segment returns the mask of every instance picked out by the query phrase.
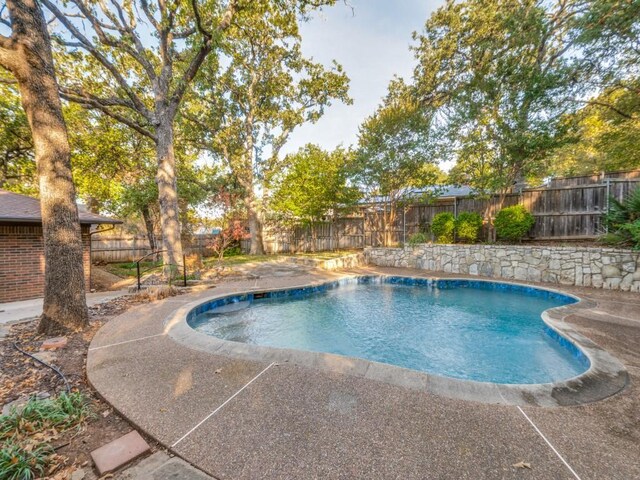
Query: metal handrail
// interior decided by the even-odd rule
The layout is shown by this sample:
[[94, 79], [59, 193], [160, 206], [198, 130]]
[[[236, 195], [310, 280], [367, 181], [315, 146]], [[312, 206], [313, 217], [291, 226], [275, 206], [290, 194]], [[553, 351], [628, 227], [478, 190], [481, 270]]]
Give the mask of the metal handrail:
[[[187, 283], [186, 255], [183, 254], [183, 265], [175, 264], [165, 264], [164, 262], [160, 265], [154, 266], [141, 271], [140, 266], [140, 262], [146, 258], [152, 255], [156, 255], [164, 252], [168, 250], [164, 249], [151, 252], [147, 254], [135, 261], [136, 265], [137, 281], [137, 290], [140, 291], [141, 289], [141, 274], [142, 274], [161, 267], [171, 266], [182, 267], [183, 273], [183, 286], [186, 287]], [[171, 276], [169, 276], [169, 286], [171, 283]]]

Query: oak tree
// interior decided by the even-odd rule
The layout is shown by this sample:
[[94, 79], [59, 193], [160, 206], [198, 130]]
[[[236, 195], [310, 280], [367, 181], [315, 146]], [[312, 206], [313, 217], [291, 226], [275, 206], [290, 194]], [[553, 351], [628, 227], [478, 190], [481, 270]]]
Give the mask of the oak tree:
[[237, 0], [222, 2], [211, 1], [201, 5], [195, 0], [161, 1], [151, 3], [147, 0], [102, 1], [72, 0], [65, 2], [54, 0], [40, 0], [64, 27], [56, 37], [58, 43], [64, 47], [69, 55], [78, 57], [78, 65], [90, 65], [90, 74], [71, 69], [62, 82], [61, 91], [64, 98], [91, 109], [96, 109], [149, 138], [154, 144], [157, 164], [156, 173], [165, 265], [178, 264], [182, 261], [182, 250], [177, 183], [174, 124], [184, 98], [209, 53], [218, 45], [220, 38], [230, 26], [238, 8]]
[[88, 323], [88, 314], [85, 295], [85, 278], [83, 268], [83, 249], [72, 175], [67, 130], [63, 117], [50, 40], [43, 12], [36, 0], [6, 0], [8, 18], [0, 17], [1, 23], [11, 31], [10, 36], [0, 35], [0, 66], [9, 72], [18, 83], [22, 105], [26, 114], [32, 136], [38, 175], [45, 257], [45, 279], [43, 312], [39, 324], [39, 332], [49, 334], [71, 329], [75, 330], [84, 328]]
[[299, 21], [305, 19], [309, 9], [334, 3], [330, 0], [316, 2], [289, 0], [274, 2], [270, 0], [256, 0], [230, 28], [224, 40], [224, 59], [210, 58], [196, 89], [195, 106], [189, 113], [197, 134], [208, 151], [230, 171], [241, 185], [244, 192], [243, 203], [247, 213], [251, 237], [250, 254], [264, 254], [262, 238], [265, 188], [270, 176], [281, 167], [279, 154], [294, 129], [307, 122], [315, 123], [323, 114], [325, 109], [334, 100], [350, 102], [348, 95], [348, 79], [336, 62], [328, 69], [302, 55]]

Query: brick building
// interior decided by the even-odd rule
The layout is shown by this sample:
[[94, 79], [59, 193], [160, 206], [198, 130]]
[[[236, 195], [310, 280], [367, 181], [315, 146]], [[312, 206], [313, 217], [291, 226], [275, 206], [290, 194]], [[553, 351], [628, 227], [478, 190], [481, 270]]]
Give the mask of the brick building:
[[[0, 303], [43, 297], [44, 283], [44, 252], [40, 205], [39, 200], [0, 189]], [[82, 233], [84, 268], [87, 289], [90, 288], [91, 254], [91, 239], [90, 234], [92, 225], [107, 224], [118, 224], [123, 222], [80, 210], [79, 215]]]

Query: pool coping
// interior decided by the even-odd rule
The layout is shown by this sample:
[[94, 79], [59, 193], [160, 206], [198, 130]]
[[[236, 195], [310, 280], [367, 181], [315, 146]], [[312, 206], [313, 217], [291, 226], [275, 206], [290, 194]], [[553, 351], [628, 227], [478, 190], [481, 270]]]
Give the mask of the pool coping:
[[330, 285], [337, 280], [325, 280], [278, 288], [246, 288], [233, 293], [215, 294], [184, 305], [167, 318], [164, 324], [166, 333], [175, 341], [189, 348], [213, 354], [246, 360], [292, 364], [340, 374], [355, 376], [450, 398], [487, 403], [528, 406], [554, 407], [586, 404], [607, 398], [624, 389], [629, 381], [628, 372], [622, 363], [591, 340], [577, 332], [565, 319], [571, 315], [597, 305], [593, 302], [560, 290], [512, 282], [477, 279], [430, 276], [418, 277], [402, 275], [368, 274], [345, 275], [341, 279], [356, 279], [366, 277], [413, 279], [423, 281], [437, 281], [441, 280], [510, 285], [548, 292], [576, 299], [574, 303], [545, 310], [541, 315], [543, 322], [549, 327], [580, 350], [588, 359], [590, 363], [588, 370], [577, 376], [560, 382], [539, 384], [503, 384], [465, 380], [442, 376], [360, 358], [334, 354], [247, 344], [220, 339], [194, 330], [188, 323], [188, 315], [194, 308], [211, 301], [261, 292], [277, 292]]

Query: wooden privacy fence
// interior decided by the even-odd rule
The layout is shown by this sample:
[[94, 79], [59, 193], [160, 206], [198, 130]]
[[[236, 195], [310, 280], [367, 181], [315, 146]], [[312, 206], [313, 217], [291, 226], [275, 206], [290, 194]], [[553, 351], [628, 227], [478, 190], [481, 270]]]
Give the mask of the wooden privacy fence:
[[[502, 207], [521, 204], [534, 215], [536, 222], [530, 233], [530, 237], [535, 240], [584, 240], [593, 239], [604, 233], [603, 216], [609, 209], [610, 197], [621, 201], [634, 189], [640, 187], [640, 169], [621, 176], [574, 177], [552, 181], [549, 187], [529, 189], [507, 195], [502, 203]], [[360, 208], [358, 214], [315, 226], [315, 236], [308, 227], [299, 227], [289, 230], [273, 227], [265, 231], [264, 242], [266, 251], [270, 253], [285, 253], [315, 250], [355, 249], [382, 245], [385, 228], [381, 213], [383, 205], [369, 205]], [[493, 217], [499, 209], [499, 197], [495, 196], [487, 199], [468, 196], [462, 197], [441, 198], [430, 204], [414, 204], [399, 209], [395, 222], [387, 227], [387, 237], [391, 243], [405, 243], [413, 233], [426, 229], [438, 213], [449, 212], [456, 216], [461, 212], [476, 212], [482, 215], [488, 212]], [[242, 244], [243, 250], [248, 250], [249, 242], [245, 240]]]
[[[367, 246], [381, 246], [385, 229], [390, 243], [405, 243], [411, 235], [428, 227], [437, 213], [450, 212], [455, 215], [461, 212], [475, 212], [494, 216], [500, 208], [498, 196], [486, 199], [470, 196], [441, 198], [430, 204], [415, 204], [400, 208], [394, 222], [385, 227], [381, 213], [384, 206], [379, 204], [362, 206], [355, 214], [317, 225], [313, 231], [307, 227], [285, 228], [274, 226], [264, 229], [264, 249], [270, 253], [286, 253], [343, 249], [360, 249]], [[604, 233], [603, 216], [609, 209], [610, 197], [621, 201], [633, 190], [640, 186], [640, 170], [617, 172], [601, 175], [562, 178], [552, 180], [548, 187], [528, 189], [504, 197], [502, 207], [521, 204], [535, 216], [536, 222], [530, 233], [531, 238], [537, 240], [582, 240], [593, 239]], [[146, 236], [109, 236], [102, 234], [94, 234], [91, 241], [93, 261], [116, 262], [134, 261], [151, 251]], [[196, 252], [206, 257], [211, 253], [207, 247], [214, 237], [210, 235], [194, 235], [185, 249], [186, 254]], [[243, 251], [249, 251], [249, 241], [241, 241]], [[157, 245], [161, 245], [161, 239], [157, 239]]]
[[[131, 235], [109, 236], [103, 234], [97, 233], [92, 235], [91, 244], [91, 254], [92, 262], [116, 263], [121, 262], [132, 262], [152, 252], [147, 236], [143, 235]], [[203, 256], [208, 256], [210, 253], [208, 245], [213, 237], [212, 235], [194, 235], [188, 244], [183, 244], [185, 254], [198, 253]], [[157, 237], [156, 242], [157, 248], [161, 249], [162, 241], [162, 237]]]

